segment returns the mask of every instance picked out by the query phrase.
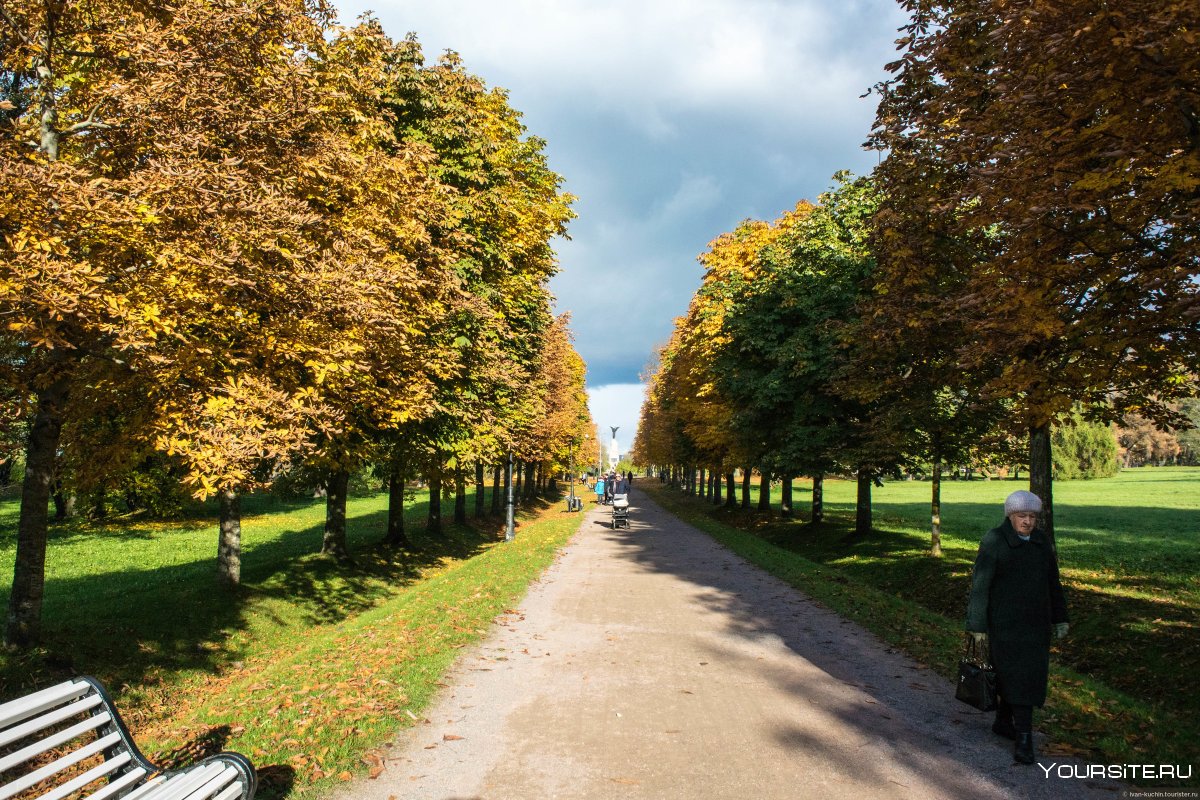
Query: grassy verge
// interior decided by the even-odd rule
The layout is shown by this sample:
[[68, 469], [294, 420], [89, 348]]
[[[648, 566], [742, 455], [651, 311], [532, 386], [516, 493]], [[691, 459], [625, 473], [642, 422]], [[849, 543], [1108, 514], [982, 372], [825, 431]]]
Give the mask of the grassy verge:
[[[355, 498], [349, 509], [349, 534], [356, 565], [346, 568], [316, 554], [324, 508], [319, 502], [279, 506], [267, 502], [244, 520], [244, 585], [233, 594], [214, 590], [215, 527], [209, 519], [174, 525], [73, 525], [56, 529], [48, 569], [45, 646], [30, 653], [0, 657], [6, 696], [74, 673], [93, 673], [110, 685], [140, 744], [160, 762], [182, 763], [222, 748], [245, 752], [260, 768], [262, 798], [294, 796], [384, 765], [377, 749], [402, 727], [419, 719], [442, 674], [463, 646], [484, 636], [492, 619], [514, 605], [578, 526], [579, 517], [545, 504], [521, 514], [516, 541], [502, 544], [502, 529], [493, 521], [476, 528], [453, 528], [443, 537], [414, 536], [414, 549], [404, 554], [375, 547], [385, 524], [386, 497]], [[11, 533], [0, 551], [0, 568], [11, 574]], [[415, 535], [426, 505], [418, 502], [410, 510]]]
[[[1195, 577], [1200, 539], [1196, 524], [1200, 470], [1128, 475], [1109, 484], [1055, 487], [1061, 495], [1059, 544], [1073, 617], [1072, 636], [1054, 650], [1049, 702], [1037, 721], [1054, 743], [1049, 753], [1078, 754], [1096, 763], [1194, 763], [1200, 748], [1200, 732], [1194, 692], [1182, 697], [1176, 688], [1199, 647]], [[999, 503], [1017, 484], [1005, 482], [951, 484], [944, 494], [944, 516], [952, 520], [944, 537], [942, 559], [928, 556], [928, 484], [902, 484], [876, 491], [876, 530], [869, 538], [852, 535], [853, 484], [831, 481], [825, 489], [829, 519], [819, 526], [723, 508], [644, 482], [663, 505], [750, 560], [786, 580], [949, 678], [954, 675], [971, 566], [981, 532], [997, 522]], [[1149, 481], [1175, 478], [1175, 484], [1165, 497], [1147, 498]], [[1083, 509], [1090, 501], [1098, 506], [1083, 514], [1063, 513], [1062, 509]], [[807, 498], [801, 490], [797, 495], [797, 511]], [[1147, 520], [1148, 507], [1160, 512]]]

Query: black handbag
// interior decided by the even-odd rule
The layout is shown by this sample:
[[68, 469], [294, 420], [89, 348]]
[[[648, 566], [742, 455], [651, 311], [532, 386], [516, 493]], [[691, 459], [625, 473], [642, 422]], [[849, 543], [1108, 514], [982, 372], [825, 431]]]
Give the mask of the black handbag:
[[955, 695], [957, 699], [981, 711], [991, 711], [997, 709], [997, 689], [996, 672], [990, 661], [989, 649], [987, 644], [977, 647], [973, 638], [968, 636], [964, 648], [964, 653], [958, 663], [958, 677]]

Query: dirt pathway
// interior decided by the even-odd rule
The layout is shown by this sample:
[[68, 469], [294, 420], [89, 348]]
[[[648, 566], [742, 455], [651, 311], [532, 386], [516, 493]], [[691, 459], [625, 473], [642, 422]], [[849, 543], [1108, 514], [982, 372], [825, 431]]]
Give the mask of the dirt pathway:
[[[989, 732], [990, 718], [953, 701], [950, 683], [885, 646], [878, 639], [731, 553], [634, 491], [631, 530], [611, 531], [606, 510], [589, 503], [579, 533], [515, 612], [499, 619], [493, 636], [463, 656], [447, 678], [447, 688], [422, 723], [402, 733], [393, 745], [383, 775], [341, 787], [338, 798], [438, 800], [476, 798], [491, 800], [650, 798], [710, 799], [1043, 798], [1119, 797], [1119, 786], [1046, 774], [1042, 767], [1012, 765], [1011, 744]], [[1044, 756], [1043, 765], [1078, 763]]]

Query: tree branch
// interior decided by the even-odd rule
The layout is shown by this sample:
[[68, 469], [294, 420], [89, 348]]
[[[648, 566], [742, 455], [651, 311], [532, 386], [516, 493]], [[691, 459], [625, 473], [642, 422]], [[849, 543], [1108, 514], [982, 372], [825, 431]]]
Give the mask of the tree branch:
[[103, 122], [97, 122], [95, 118], [101, 104], [97, 104], [91, 111], [86, 119], [80, 122], [74, 124], [60, 132], [58, 136], [63, 137], [88, 131], [94, 129], [111, 129], [113, 126]]
[[33, 40], [29, 38], [17, 24], [3, 4], [0, 4], [0, 17], [12, 31], [13, 35], [20, 40], [23, 44], [31, 46], [36, 44]]

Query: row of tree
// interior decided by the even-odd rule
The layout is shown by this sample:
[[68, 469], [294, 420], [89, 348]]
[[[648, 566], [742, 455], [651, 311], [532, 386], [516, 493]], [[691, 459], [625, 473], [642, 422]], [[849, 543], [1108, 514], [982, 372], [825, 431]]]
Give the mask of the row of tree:
[[[943, 465], [993, 459], [1030, 465], [1030, 486], [1045, 502], [1044, 522], [1053, 536], [1051, 430], [1092, 420], [1105, 424], [1133, 414], [1160, 427], [1187, 427], [1182, 401], [1197, 394], [1200, 332], [1200, 50], [1193, 45], [1200, 9], [1195, 3], [1131, 0], [1118, 8], [1098, 0], [1053, 4], [991, 0], [904, 0], [912, 19], [898, 42], [902, 57], [887, 67], [893, 77], [876, 87], [880, 105], [869, 144], [886, 155], [870, 177], [841, 175], [815, 206], [804, 202], [774, 222], [747, 221], [715, 240], [703, 256], [704, 282], [653, 367], [635, 449], [637, 462], [665, 467], [691, 485], [706, 468], [733, 486], [732, 467], [741, 466], [786, 479], [802, 474], [814, 477], [813, 518], [820, 519], [821, 476], [831, 472], [856, 475], [859, 488], [857, 531], [870, 530], [870, 488], [882, 476], [908, 463], [925, 462], [933, 478], [934, 551], [938, 551], [938, 483]], [[1014, 434], [1028, 439], [1026, 454], [1013, 452]]]
[[590, 431], [582, 361], [571, 346], [567, 317], [553, 318], [547, 282], [558, 267], [550, 242], [565, 232], [572, 200], [501, 89], [489, 89], [451, 53], [428, 65], [415, 38], [393, 42], [372, 18], [342, 28], [328, 5], [293, 0], [55, 3], [6, 0], [0, 7], [0, 358], [6, 421], [24, 438], [25, 462], [15, 573], [5, 633], [10, 644], [33, 642], [40, 629], [49, 494], [63, 481], [79, 492], [103, 486], [152, 458], [166, 459], [193, 493], [220, 498], [219, 576], [229, 584], [240, 581], [240, 496], [299, 468], [321, 476], [330, 500], [323, 551], [346, 558], [345, 504], [348, 475], [368, 462], [384, 466], [394, 491], [388, 538], [401, 544], [404, 479], [421, 474], [436, 491], [447, 475], [461, 485], [463, 470], [516, 457], [530, 478], [564, 463], [571, 443]]

